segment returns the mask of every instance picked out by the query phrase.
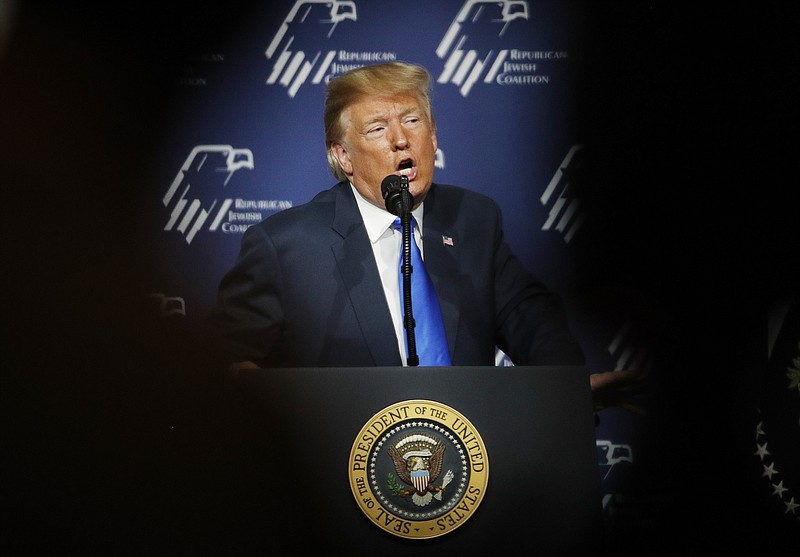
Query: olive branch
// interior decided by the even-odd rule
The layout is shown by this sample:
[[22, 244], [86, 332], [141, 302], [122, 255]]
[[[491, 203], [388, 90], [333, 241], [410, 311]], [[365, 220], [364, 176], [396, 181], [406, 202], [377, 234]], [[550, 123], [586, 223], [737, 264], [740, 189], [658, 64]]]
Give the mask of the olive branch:
[[404, 490], [404, 486], [400, 483], [394, 475], [390, 473], [387, 476], [387, 485], [389, 489], [393, 495], [398, 495]]

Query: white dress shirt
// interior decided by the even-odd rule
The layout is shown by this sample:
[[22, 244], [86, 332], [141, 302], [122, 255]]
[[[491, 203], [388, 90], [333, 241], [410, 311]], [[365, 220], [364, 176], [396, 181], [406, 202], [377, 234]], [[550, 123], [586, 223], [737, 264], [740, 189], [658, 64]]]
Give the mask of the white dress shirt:
[[[361, 195], [351, 183], [352, 189], [369, 238], [387, 302], [395, 328], [400, 356], [405, 367], [406, 363], [405, 332], [403, 327], [402, 302], [400, 293], [399, 270], [399, 262], [402, 246], [402, 233], [392, 226], [397, 217], [384, 209], [377, 207]], [[411, 212], [417, 224], [414, 228], [414, 237], [424, 261], [422, 242], [423, 214], [423, 204]]]

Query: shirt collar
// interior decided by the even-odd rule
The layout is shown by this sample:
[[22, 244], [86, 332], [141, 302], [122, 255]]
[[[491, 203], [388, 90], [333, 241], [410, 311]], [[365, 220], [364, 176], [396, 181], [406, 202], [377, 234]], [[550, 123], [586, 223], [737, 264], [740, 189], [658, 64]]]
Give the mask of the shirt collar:
[[[353, 192], [369, 238], [371, 243], [377, 242], [392, 225], [397, 217], [384, 209], [377, 207], [363, 196], [358, 191], [351, 183], [351, 188]], [[416, 228], [421, 233], [423, 229], [423, 216], [424, 212], [423, 208], [424, 202], [414, 210], [412, 210], [412, 214], [417, 223]]]

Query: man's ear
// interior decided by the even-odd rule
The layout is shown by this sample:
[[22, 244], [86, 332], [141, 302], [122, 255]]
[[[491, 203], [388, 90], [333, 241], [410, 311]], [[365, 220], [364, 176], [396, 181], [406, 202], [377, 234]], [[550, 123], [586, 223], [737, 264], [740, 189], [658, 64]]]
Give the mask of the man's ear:
[[352, 163], [350, 159], [349, 154], [345, 148], [341, 143], [333, 143], [331, 146], [332, 153], [341, 167], [345, 174], [349, 176], [353, 174]]

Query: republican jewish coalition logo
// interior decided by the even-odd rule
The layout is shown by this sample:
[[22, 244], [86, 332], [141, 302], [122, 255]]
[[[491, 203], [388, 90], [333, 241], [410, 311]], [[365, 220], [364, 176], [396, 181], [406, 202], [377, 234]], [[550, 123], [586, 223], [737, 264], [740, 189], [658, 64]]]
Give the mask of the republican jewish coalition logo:
[[180, 233], [190, 245], [200, 230], [227, 233], [242, 233], [251, 225], [261, 221], [268, 212], [282, 209], [293, 205], [289, 200], [259, 200], [219, 196], [225, 191], [235, 174], [242, 170], [254, 170], [253, 152], [246, 148], [235, 148], [230, 145], [211, 145], [196, 145], [185, 160], [162, 199], [162, 203], [169, 211], [168, 220], [163, 230]]
[[164, 206], [171, 209], [168, 221], [164, 228], [165, 232], [175, 230], [182, 234], [189, 245], [198, 233], [209, 221], [208, 229], [214, 231], [220, 227], [228, 209], [233, 203], [233, 199], [225, 199], [221, 204], [216, 197], [217, 189], [222, 190], [228, 183], [234, 173], [242, 169], [253, 170], [253, 155], [249, 149], [236, 149], [229, 145], [197, 145], [190, 153], [181, 167], [162, 200]]
[[518, 48], [505, 37], [512, 27], [524, 25], [530, 18], [528, 1], [523, 0], [467, 0], [464, 4], [445, 33], [436, 50], [436, 56], [445, 61], [444, 67], [436, 81], [441, 84], [451, 83], [457, 86], [462, 96], [466, 97], [477, 82], [500, 85], [547, 85], [551, 78], [545, 65], [552, 61], [566, 59], [568, 55], [566, 51], [548, 50], [526, 50]]
[[337, 48], [330, 42], [339, 25], [357, 21], [357, 7], [355, 2], [350, 0], [297, 0], [268, 45], [264, 55], [274, 63], [265, 84], [272, 86], [277, 85], [286, 88], [288, 96], [293, 98], [306, 82], [316, 85], [327, 83], [332, 78], [349, 70], [366, 64], [397, 60], [396, 53], [377, 51], [349, 51]]
[[375, 414], [358, 433], [350, 454], [349, 473], [351, 490], [360, 508], [373, 523], [387, 532], [403, 538], [418, 539], [437, 537], [453, 531], [472, 517], [483, 498], [487, 487], [489, 468], [486, 447], [474, 426], [456, 410], [440, 403], [426, 400], [412, 400], [396, 403]]

